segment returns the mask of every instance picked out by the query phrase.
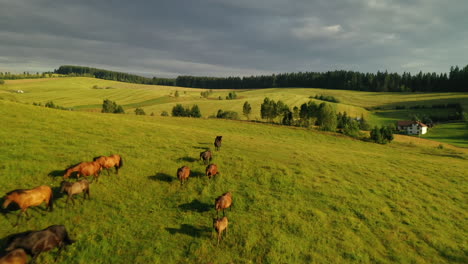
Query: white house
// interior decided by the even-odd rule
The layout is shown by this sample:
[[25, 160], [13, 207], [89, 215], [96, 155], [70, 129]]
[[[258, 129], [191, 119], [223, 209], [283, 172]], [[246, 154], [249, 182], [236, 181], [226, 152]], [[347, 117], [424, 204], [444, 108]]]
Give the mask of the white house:
[[427, 133], [427, 125], [424, 124], [418, 121], [398, 121], [397, 126], [397, 127], [399, 131], [403, 131], [410, 135], [425, 134]]

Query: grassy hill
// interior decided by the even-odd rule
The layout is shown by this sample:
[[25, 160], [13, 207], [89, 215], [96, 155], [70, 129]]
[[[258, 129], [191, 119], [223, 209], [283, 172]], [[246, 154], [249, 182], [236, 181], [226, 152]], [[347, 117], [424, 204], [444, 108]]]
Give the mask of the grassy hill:
[[[56, 194], [55, 210], [49, 214], [40, 208], [29, 209], [34, 217], [17, 227], [12, 227], [17, 211], [0, 217], [0, 238], [26, 230], [40, 229], [53, 224], [64, 224], [77, 242], [59, 254], [56, 250], [39, 256], [38, 263], [53, 263], [56, 256], [58, 263], [345, 263], [353, 262], [370, 263], [464, 263], [468, 262], [467, 198], [468, 151], [448, 146], [440, 150], [434, 142], [410, 137], [397, 137], [393, 144], [381, 145], [357, 141], [335, 134], [288, 127], [223, 120], [121, 115], [57, 110], [0, 100], [0, 121], [4, 128], [0, 130], [0, 172], [2, 192], [46, 184], [57, 188], [61, 180], [61, 171], [69, 164], [91, 160], [94, 156], [118, 153], [124, 157], [125, 164], [119, 175], [102, 173], [100, 182], [91, 184], [91, 200], [81, 203], [81, 196], [75, 206], [65, 206], [65, 197]], [[227, 213], [230, 223], [228, 235], [218, 247], [211, 231], [215, 197], [227, 191], [233, 191], [234, 207]], [[213, 153], [221, 174], [210, 181], [203, 174], [205, 166], [196, 160], [200, 151], [212, 147], [215, 135], [224, 135], [221, 151]], [[144, 98], [144, 93], [168, 93], [149, 87], [141, 87], [133, 98], [115, 83], [118, 96], [111, 98], [121, 103], [134, 103]], [[81, 96], [83, 102], [66, 102], [65, 95], [45, 99], [67, 106], [99, 103], [83, 94], [108, 91], [95, 91], [90, 88], [87, 92], [76, 90], [76, 96]], [[177, 168], [188, 164], [192, 169], [192, 176], [184, 187], [175, 178]], [[56, 82], [89, 82], [85, 77]], [[2, 97], [21, 95], [3, 92]], [[26, 97], [35, 91], [24, 89]], [[29, 100], [39, 101], [32, 95]]]
[[[359, 116], [363, 114], [376, 124], [392, 122], [402, 118], [407, 118], [416, 113], [427, 113], [427, 109], [395, 111], [395, 106], [406, 106], [424, 105], [431, 106], [435, 104], [460, 103], [468, 110], [468, 94], [464, 93], [382, 93], [321, 89], [299, 88], [279, 88], [236, 91], [239, 99], [233, 100], [224, 100], [228, 94], [231, 90], [214, 90], [209, 98], [201, 98], [200, 93], [204, 89], [197, 89], [166, 86], [142, 85], [82, 77], [71, 77], [67, 78], [38, 79], [30, 80], [7, 80], [5, 85], [0, 86], [0, 98], [27, 103], [52, 101], [60, 106], [71, 107], [80, 110], [100, 111], [103, 99], [109, 99], [123, 105], [129, 113], [137, 107], [142, 107], [148, 113], [154, 112], [157, 116], [164, 110], [170, 112], [173, 106], [178, 103], [189, 105], [198, 104], [204, 116], [215, 115], [218, 109], [229, 110], [242, 113], [242, 106], [245, 101], [249, 101], [253, 109], [252, 119], [260, 119], [259, 108], [265, 97], [269, 97], [274, 100], [281, 100], [292, 107], [310, 101], [309, 96], [322, 95], [332, 96], [340, 100], [336, 105], [338, 111], [346, 112], [351, 116]], [[180, 97], [174, 97], [175, 91], [179, 91]], [[23, 94], [15, 93], [16, 90], [24, 90]], [[318, 103], [323, 102], [313, 99]], [[443, 114], [446, 112], [437, 110]], [[96, 86], [100, 89], [92, 88]], [[223, 100], [218, 100], [220, 96]]]

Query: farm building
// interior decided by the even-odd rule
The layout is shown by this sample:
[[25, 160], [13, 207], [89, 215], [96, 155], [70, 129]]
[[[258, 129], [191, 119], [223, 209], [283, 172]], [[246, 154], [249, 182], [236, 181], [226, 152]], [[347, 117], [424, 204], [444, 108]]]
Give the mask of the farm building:
[[418, 121], [398, 121], [397, 123], [397, 127], [399, 131], [402, 131], [406, 133], [407, 134], [413, 135], [416, 134], [426, 134], [428, 126]]

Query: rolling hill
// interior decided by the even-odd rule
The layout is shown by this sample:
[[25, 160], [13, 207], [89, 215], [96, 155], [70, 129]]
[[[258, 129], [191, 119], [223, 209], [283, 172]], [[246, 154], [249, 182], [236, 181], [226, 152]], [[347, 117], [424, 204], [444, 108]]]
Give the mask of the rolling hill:
[[[438, 143], [411, 137], [397, 137], [393, 144], [381, 145], [354, 140], [334, 133], [327, 133], [299, 128], [225, 120], [103, 114], [84, 111], [65, 111], [34, 106], [30, 103], [51, 100], [62, 106], [97, 110], [104, 96], [126, 105], [164, 98], [172, 101], [163, 103], [147, 103], [146, 112], [166, 110], [176, 102], [199, 103], [201, 107], [215, 107], [218, 101], [196, 98], [200, 90], [131, 85], [85, 78], [65, 78], [47, 82], [8, 81], [0, 94], [0, 122], [3, 128], [0, 132], [0, 171], [2, 192], [46, 184], [52, 186], [55, 192], [55, 211], [46, 213], [41, 207], [29, 209], [34, 218], [12, 228], [17, 210], [0, 217], [0, 247], [4, 245], [6, 236], [27, 230], [41, 229], [52, 224], [64, 224], [77, 242], [60, 253], [54, 250], [39, 257], [38, 263], [77, 263], [392, 263], [464, 263], [468, 261], [467, 198], [468, 150], [449, 146], [437, 149]], [[102, 172], [100, 181], [91, 185], [91, 200], [67, 206], [58, 189], [63, 169], [68, 165], [113, 153], [124, 156], [124, 166], [118, 175]], [[218, 247], [212, 232], [212, 219], [215, 215], [214, 198], [227, 191], [233, 192], [234, 207], [226, 213], [230, 222], [228, 234]], [[288, 96], [287, 103], [309, 100], [296, 94], [309, 95], [314, 90], [298, 89], [277, 91], [273, 89], [238, 92], [246, 98], [236, 101], [222, 101], [224, 110], [246, 100], [253, 101], [256, 92], [261, 99], [267, 93]], [[223, 147], [213, 155], [221, 173], [210, 181], [203, 175], [205, 166], [198, 161], [198, 153], [212, 146], [216, 135], [223, 135]], [[192, 172], [187, 185], [181, 186], [175, 177], [177, 168], [183, 165], [191, 166]], [[170, 89], [181, 90], [181, 98], [167, 97]], [[459, 100], [459, 95], [446, 94], [444, 100]], [[92, 89], [93, 85], [110, 86], [115, 89]], [[352, 106], [363, 110], [367, 105], [357, 102]], [[20, 95], [9, 91], [20, 88], [26, 92]], [[227, 92], [215, 90], [215, 95]]]

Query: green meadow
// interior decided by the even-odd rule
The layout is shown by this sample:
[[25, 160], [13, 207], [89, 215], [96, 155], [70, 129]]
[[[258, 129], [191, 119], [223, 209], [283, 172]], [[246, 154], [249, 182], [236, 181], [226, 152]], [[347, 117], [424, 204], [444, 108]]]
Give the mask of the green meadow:
[[[171, 112], [172, 107], [179, 103], [186, 105], [198, 104], [204, 117], [216, 114], [218, 109], [234, 111], [238, 112], [242, 119], [242, 105], [246, 100], [251, 104], [253, 111], [249, 119], [260, 119], [260, 106], [266, 96], [274, 100], [280, 100], [292, 107], [300, 105], [311, 100], [321, 104], [322, 101], [308, 98], [317, 95], [332, 96], [340, 100], [340, 103], [333, 103], [338, 111], [345, 112], [350, 116], [357, 117], [363, 115], [369, 118], [372, 123], [378, 125], [396, 121], [402, 118], [408, 119], [414, 114], [429, 114], [427, 109], [395, 111], [395, 106], [403, 106], [407, 108], [417, 105], [431, 106], [436, 104], [459, 103], [468, 110], [468, 94], [464, 93], [383, 93], [303, 88], [280, 88], [245, 90], [235, 90], [239, 99], [231, 100], [224, 99], [233, 90], [216, 90], [207, 98], [202, 98], [199, 92], [207, 90], [189, 88], [135, 84], [82, 77], [68, 77], [64, 78], [34, 79], [30, 80], [6, 80], [5, 84], [0, 87], [0, 98], [15, 101], [29, 103], [44, 103], [48, 101], [52, 101], [60, 106], [71, 107], [77, 110], [100, 111], [104, 99], [109, 99], [123, 106], [128, 113], [132, 113], [135, 108], [140, 107], [144, 109], [147, 114], [153, 113], [158, 116], [163, 111]], [[443, 115], [450, 110], [436, 110]], [[14, 92], [17, 90], [24, 90], [22, 94]], [[174, 97], [177, 90], [180, 97]]]
[[[6, 216], [0, 216], [0, 248], [4, 247], [6, 236], [28, 230], [38, 230], [53, 224], [64, 224], [76, 243], [61, 252], [55, 250], [39, 255], [38, 263], [468, 263], [467, 187], [468, 150], [447, 145], [438, 149], [439, 143], [418, 138], [398, 136], [392, 144], [382, 145], [355, 140], [337, 134], [297, 128], [228, 120], [160, 117], [159, 110], [170, 111], [171, 105], [182, 102], [188, 104], [199, 103], [204, 115], [208, 115], [211, 108], [235, 109], [246, 100], [259, 103], [267, 93], [290, 104], [309, 101], [305, 96], [334, 91], [309, 89], [239, 91], [237, 96], [245, 98], [230, 101], [199, 98], [199, 90], [170, 87], [143, 86], [84, 78], [62, 78], [42, 82], [8, 81], [0, 93], [0, 140], [0, 188], [3, 193], [16, 189], [48, 185], [55, 190], [55, 210], [47, 213], [44, 206], [28, 209], [33, 217], [13, 228], [18, 211], [12, 207]], [[122, 154], [125, 163], [118, 174], [102, 172], [99, 183], [91, 183], [91, 200], [82, 201], [82, 195], [76, 196], [76, 205], [65, 205], [66, 197], [57, 192], [63, 169], [69, 165], [112, 153]], [[80, 109], [98, 111], [104, 97], [125, 105], [143, 106], [147, 113], [156, 112], [156, 116], [117, 115], [83, 111], [66, 111], [35, 106], [30, 103], [52, 100], [58, 105]], [[216, 216], [213, 199], [227, 191], [233, 192], [233, 209], [225, 211], [229, 221], [228, 232], [218, 247], [212, 229], [212, 219]], [[212, 147], [216, 135], [223, 135], [223, 146], [213, 154], [221, 174], [210, 180], [204, 175], [205, 166], [198, 161], [199, 152]], [[342, 92], [350, 95], [338, 98], [360, 112], [376, 99], [383, 103], [385, 96], [365, 95], [361, 101], [351, 92]], [[176, 177], [177, 168], [185, 165], [191, 167], [192, 173], [186, 185], [181, 186]], [[460, 100], [461, 94], [442, 94], [447, 101]], [[92, 85], [108, 86], [114, 89], [93, 89]], [[179, 98], [168, 96], [177, 90], [182, 94]], [[212, 96], [225, 95], [228, 91], [215, 91]], [[18, 89], [25, 90], [24, 95], [11, 92]]]

